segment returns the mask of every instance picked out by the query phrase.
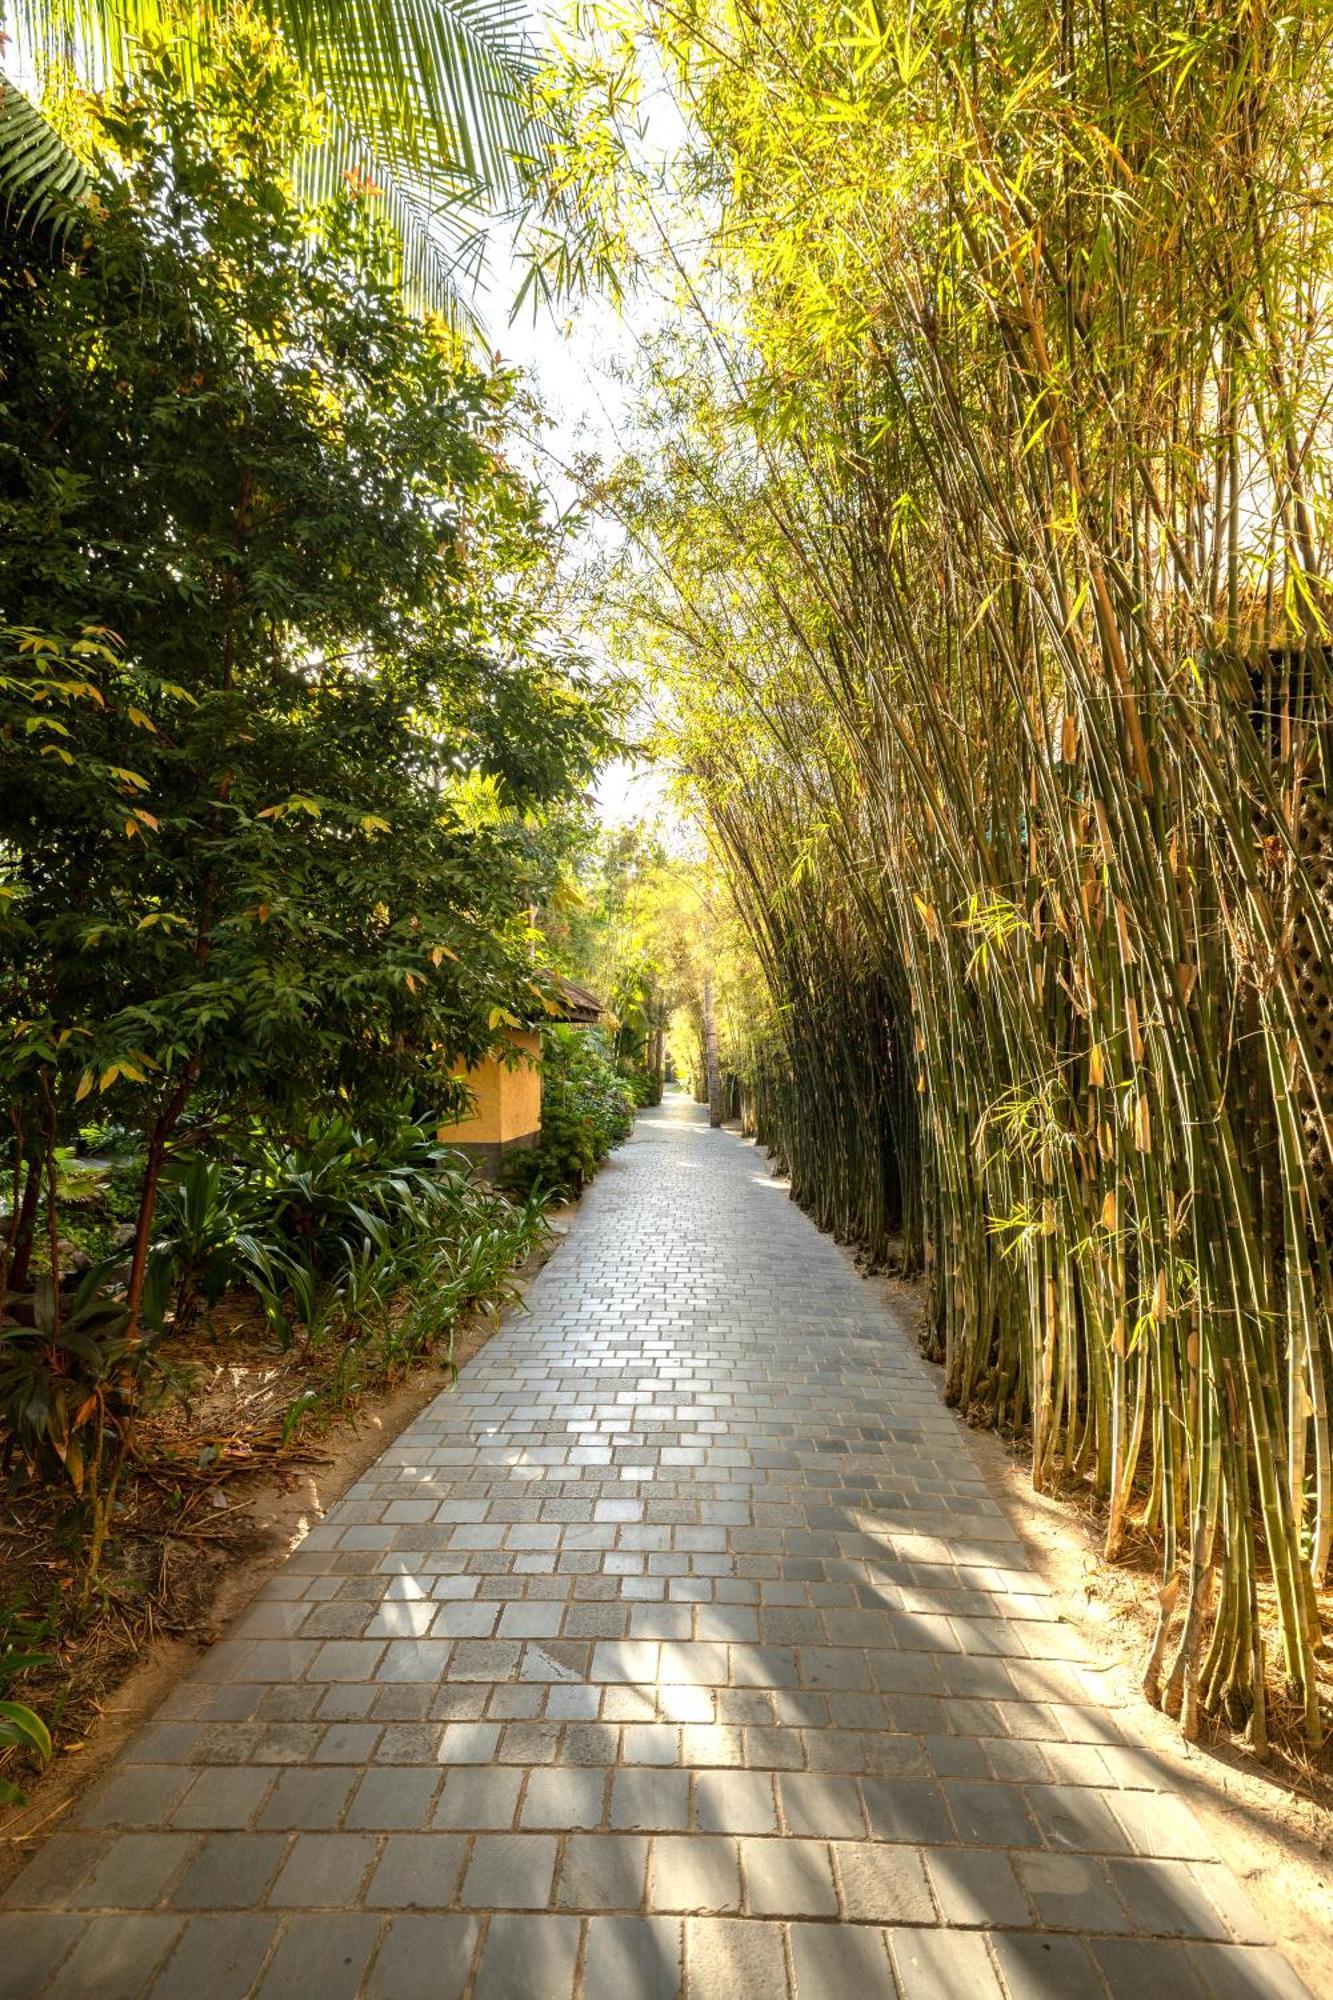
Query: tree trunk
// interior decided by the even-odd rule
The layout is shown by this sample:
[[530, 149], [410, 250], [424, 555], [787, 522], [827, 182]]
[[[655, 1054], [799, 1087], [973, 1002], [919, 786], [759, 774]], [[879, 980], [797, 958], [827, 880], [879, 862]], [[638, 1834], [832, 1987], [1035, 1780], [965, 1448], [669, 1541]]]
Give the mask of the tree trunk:
[[131, 1339], [137, 1339], [141, 1333], [140, 1319], [156, 1205], [168, 1141], [184, 1109], [201, 1065], [197, 1055], [189, 1061], [178, 1087], [150, 1131], [135, 1232], [127, 1291], [128, 1329]]
[[43, 1164], [40, 1152], [35, 1151], [29, 1162], [14, 1234], [12, 1262], [8, 1280], [9, 1287], [17, 1293], [26, 1287], [34, 1241], [36, 1217], [43, 1176]]
[[719, 1128], [723, 1121], [721, 1083], [718, 1062], [717, 1031], [711, 971], [705, 975], [703, 989], [706, 1073], [710, 1128]]

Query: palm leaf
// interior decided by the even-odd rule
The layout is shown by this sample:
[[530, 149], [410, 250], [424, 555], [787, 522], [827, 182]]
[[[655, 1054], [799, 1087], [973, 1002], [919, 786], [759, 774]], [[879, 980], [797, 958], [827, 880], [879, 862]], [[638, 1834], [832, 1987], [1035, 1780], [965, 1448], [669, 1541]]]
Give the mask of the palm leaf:
[[50, 233], [55, 241], [64, 241], [78, 218], [80, 202], [88, 186], [86, 173], [74, 154], [34, 106], [7, 78], [0, 74], [0, 216], [9, 228]]
[[[330, 137], [307, 174], [315, 186], [355, 166], [383, 189], [384, 213], [401, 236], [404, 287], [410, 297], [467, 319], [459, 275], [478, 268], [484, 237], [482, 218], [511, 209], [521, 197], [517, 162], [531, 157], [541, 138], [529, 108], [528, 87], [535, 65], [524, 0], [261, 0], [312, 86], [323, 94], [330, 116]], [[217, 0], [27, 0], [16, 23], [18, 48], [38, 72], [62, 59], [95, 85], [134, 74], [137, 48], [148, 38], [201, 31], [222, 8]]]
[[302, 194], [315, 204], [328, 199], [348, 176], [359, 176], [375, 185], [379, 211], [398, 242], [400, 289], [413, 308], [443, 311], [455, 324], [476, 326], [475, 314], [468, 293], [474, 286], [484, 248], [484, 230], [477, 226], [474, 208], [464, 191], [441, 193], [426, 176], [394, 171], [364, 142], [353, 127], [332, 118], [325, 142], [311, 149], [299, 165], [298, 181]]
[[470, 182], [477, 195], [501, 206], [517, 192], [513, 160], [531, 144], [530, 121], [524, 98], [534, 65], [522, 0], [269, 0], [270, 13], [302, 66], [340, 114], [373, 142], [377, 156]]

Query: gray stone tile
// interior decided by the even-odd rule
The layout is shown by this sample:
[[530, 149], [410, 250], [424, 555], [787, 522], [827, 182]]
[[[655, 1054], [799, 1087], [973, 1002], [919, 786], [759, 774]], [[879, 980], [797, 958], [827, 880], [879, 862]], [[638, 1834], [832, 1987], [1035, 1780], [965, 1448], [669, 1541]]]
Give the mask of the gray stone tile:
[[1207, 1990], [1191, 1962], [1185, 1944], [1118, 1938], [1093, 1939], [1089, 1947], [1112, 1996], [1163, 1995], [1165, 2000], [1208, 2000]]
[[757, 1917], [829, 1917], [838, 1915], [838, 1901], [829, 1850], [824, 1842], [788, 1838], [782, 1839], [744, 1839], [740, 1844], [746, 1911]]
[[79, 1823], [85, 1827], [159, 1828], [170, 1822], [173, 1808], [197, 1776], [196, 1770], [165, 1764], [123, 1765], [107, 1780], [97, 1786], [79, 1811]]
[[1158, 1793], [1121, 1791], [1107, 1795], [1115, 1816], [1124, 1828], [1129, 1848], [1142, 1855], [1205, 1861], [1213, 1859], [1213, 1849], [1194, 1815], [1180, 1800]]
[[[1003, 1991], [981, 1934], [921, 1929], [893, 1929], [888, 1934], [890, 1953], [903, 2000], [1003, 2000]], [[1045, 1991], [1044, 2000], [1067, 2000], [1061, 1988], [1053, 1985]]]
[[179, 1908], [219, 1910], [254, 1907], [262, 1902], [266, 1888], [279, 1867], [288, 1848], [288, 1837], [279, 1833], [222, 1833], [208, 1834], [174, 1888], [170, 1901]]
[[298, 1835], [267, 1897], [272, 1907], [307, 1909], [320, 1908], [336, 1909], [354, 1907], [360, 1899], [360, 1891], [378, 1851], [376, 1842], [368, 1835], [339, 1833], [303, 1833]]
[[953, 1833], [953, 1824], [942, 1788], [928, 1781], [866, 1778], [861, 1781], [861, 1790], [872, 1835], [878, 1839], [926, 1844], [949, 1840]]
[[275, 1779], [276, 1773], [269, 1767], [224, 1767], [202, 1771], [170, 1815], [170, 1823], [175, 1827], [185, 1829], [243, 1829], [253, 1823]]
[[1032, 1923], [1032, 1912], [1015, 1874], [1012, 1856], [1002, 1852], [954, 1847], [928, 1850], [924, 1857], [931, 1886], [945, 1924], [984, 1928], [1022, 1928]]
[[550, 1899], [556, 1859], [556, 1839], [538, 1834], [485, 1834], [477, 1836], [460, 1898], [469, 1907], [484, 1909], [543, 1909]]
[[113, 1844], [116, 1836], [110, 1831], [71, 1832], [57, 1833], [44, 1844], [0, 1897], [0, 1908], [17, 1909], [56, 1907], [70, 1903], [74, 1891]]
[[461, 2000], [470, 1974], [480, 1932], [479, 1919], [469, 1916], [407, 1915], [394, 1917], [379, 1948], [363, 1993], [363, 2000]]
[[742, 1903], [738, 1849], [736, 1840], [697, 1835], [662, 1836], [653, 1841], [649, 1882], [649, 1904], [656, 1910], [689, 1912], [714, 1911], [739, 1911]]
[[[1208, 1939], [1231, 1942], [1231, 1931], [1205, 1892], [1196, 1874], [1183, 1862], [1164, 1860], [1111, 1860], [1108, 1864], [1109, 1878], [1129, 1914], [1131, 1929], [1157, 1936]], [[1089, 1925], [1080, 1928], [1102, 1930], [1112, 1925]]]
[[994, 1936], [991, 1943], [1010, 2000], [1047, 2000], [1056, 1991], [1066, 2000], [1105, 2000], [1101, 1976], [1084, 1941], [1071, 1937], [1056, 1937], [1033, 1933], [1007, 1933]]
[[[1017, 1853], [1014, 1867], [1042, 1927], [1084, 1933], [1111, 1933], [1159, 1929], [1169, 1935], [1172, 1927], [1132, 1921], [1101, 1860], [1090, 1856], [1037, 1852]], [[1200, 1904], [1205, 1901], [1195, 1889]]]
[[118, 1836], [69, 1899], [72, 1907], [131, 1910], [152, 1908], [164, 1900], [168, 1888], [199, 1844], [196, 1836], [183, 1833], [131, 1833]]
[[958, 1836], [965, 1842], [983, 1846], [1020, 1847], [1042, 1845], [1041, 1834], [1022, 1790], [1017, 1786], [996, 1783], [980, 1784], [957, 1782], [942, 1786]]
[[1201, 1980], [1211, 2000], [1312, 2000], [1308, 1990], [1277, 1951], [1210, 1944], [1192, 1944], [1187, 1947], [1188, 1963]]
[[0, 1914], [0, 2000], [31, 2000], [51, 1972], [69, 1950], [84, 1927], [85, 1919], [81, 1916], [43, 1912]]
[[441, 1732], [437, 1754], [441, 1764], [487, 1764], [494, 1758], [500, 1739], [500, 1727], [496, 1724], [477, 1721], [447, 1723]]
[[772, 1778], [766, 1773], [721, 1770], [700, 1772], [693, 1780], [695, 1822], [702, 1832], [745, 1834], [777, 1833], [778, 1825]]
[[178, 1944], [151, 1989], [151, 2000], [246, 2000], [277, 1934], [278, 1924], [274, 1917], [247, 1913], [219, 1916], [198, 1916], [189, 1920]]
[[778, 1924], [692, 1917], [686, 1924], [686, 1960], [690, 2000], [761, 2000], [782, 2000], [788, 1991], [782, 1929]]
[[792, 1964], [794, 2000], [886, 2000], [897, 2000], [897, 1988], [886, 1947], [886, 1933], [868, 1926], [793, 1924], [789, 1932]]
[[1104, 1796], [1084, 1787], [1030, 1786], [1025, 1789], [1028, 1803], [1048, 1843], [1057, 1850], [1114, 1853], [1127, 1851], [1131, 1843]]
[[865, 1824], [860, 1795], [855, 1781], [851, 1778], [783, 1772], [777, 1780], [784, 1824], [788, 1833], [843, 1838], [865, 1837]]
[[883, 1924], [932, 1923], [936, 1916], [921, 1854], [909, 1846], [838, 1842], [832, 1846], [846, 1915], [851, 1921]]
[[677, 2000], [683, 1980], [683, 1924], [676, 1918], [595, 1917], [588, 1923], [581, 2000], [659, 2000]]
[[258, 1828], [266, 1830], [328, 1830], [336, 1827], [356, 1779], [355, 1771], [345, 1766], [312, 1769], [290, 1768], [282, 1771], [255, 1822]]
[[385, 1842], [363, 1898], [368, 1907], [407, 1908], [439, 1911], [453, 1905], [466, 1849], [464, 1836], [456, 1834], [392, 1834]]
[[380, 1920], [377, 1916], [349, 1913], [324, 1912], [318, 1915], [293, 1916], [286, 1920], [277, 1948], [256, 1990], [256, 2000], [323, 2000], [355, 2000], [378, 1936]]
[[645, 1836], [573, 1834], [564, 1844], [555, 1900], [562, 1908], [592, 1911], [637, 1911], [643, 1906], [649, 1842]]
[[449, 1771], [436, 1802], [433, 1823], [436, 1828], [456, 1828], [474, 1830], [505, 1830], [512, 1826], [517, 1809], [523, 1773], [516, 1769], [484, 1769], [458, 1768]]
[[688, 1825], [689, 1806], [688, 1777], [684, 1772], [664, 1772], [622, 1769], [612, 1773], [610, 1823], [618, 1830], [671, 1831], [683, 1829]]
[[179, 1919], [166, 1915], [137, 1914], [94, 1917], [44, 1991], [43, 2000], [129, 2000], [146, 1989], [157, 1967], [165, 1960], [180, 1931]]
[[437, 1767], [420, 1767], [408, 1765], [369, 1771], [362, 1777], [346, 1811], [343, 1823], [347, 1829], [415, 1831], [429, 1826], [441, 1775]]
[[519, 1917], [504, 1915], [493, 1917], [488, 1928], [473, 2000], [566, 2000], [572, 1995], [581, 1926], [579, 1919], [570, 1917]]
[[607, 1779], [602, 1769], [560, 1768], [534, 1770], [529, 1776], [520, 1814], [520, 1825], [525, 1829], [556, 1829], [591, 1828], [600, 1825], [603, 1819]]

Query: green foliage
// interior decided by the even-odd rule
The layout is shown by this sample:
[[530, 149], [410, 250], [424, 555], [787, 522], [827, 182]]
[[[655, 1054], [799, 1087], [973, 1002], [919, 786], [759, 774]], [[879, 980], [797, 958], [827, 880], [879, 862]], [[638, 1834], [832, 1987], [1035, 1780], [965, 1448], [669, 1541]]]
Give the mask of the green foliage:
[[125, 1299], [107, 1287], [108, 1268], [94, 1266], [60, 1294], [48, 1273], [39, 1277], [31, 1294], [10, 1294], [0, 1325], [0, 1420], [34, 1473], [64, 1475], [77, 1496], [96, 1487], [103, 1455], [122, 1434], [150, 1385], [160, 1382], [161, 1362], [156, 1340], [130, 1334]]
[[[159, 1362], [173, 1332], [238, 1284], [257, 1294], [275, 1331], [340, 1342], [344, 1387], [439, 1341], [470, 1301], [496, 1301], [541, 1231], [539, 1212], [479, 1188], [404, 1116], [404, 1103], [440, 1112], [458, 1102], [455, 1064], [475, 1062], [549, 990], [532, 923], [581, 819], [580, 795], [612, 738], [615, 703], [545, 616], [557, 544], [506, 454], [517, 390], [508, 375], [473, 361], [444, 322], [404, 307], [396, 243], [357, 176], [313, 205], [294, 174], [321, 122], [281, 43], [244, 10], [182, 42], [149, 37], [135, 58], [138, 84], [92, 105], [87, 200], [67, 247], [38, 262], [13, 230], [0, 237], [0, 1081], [7, 1108], [9, 1212], [0, 1247], [0, 1425], [35, 1472], [69, 1483], [92, 1524], [88, 1576], [95, 1577], [143, 1394], [170, 1383]], [[119, 1145], [112, 1176], [72, 1168], [65, 1149], [93, 1125]], [[61, 1218], [78, 1211], [83, 1241], [123, 1253], [78, 1278]]]
[[446, 1100], [454, 1058], [483, 1055], [502, 1016], [521, 1014], [535, 995], [526, 912], [542, 891], [542, 816], [587, 776], [607, 739], [608, 707], [534, 609], [548, 568], [537, 505], [502, 456], [510, 382], [468, 365], [448, 330], [403, 311], [365, 201], [348, 188], [317, 216], [298, 200], [285, 168], [309, 114], [285, 62], [245, 19], [214, 46], [188, 100], [170, 56], [156, 58], [148, 95], [108, 105], [88, 250], [34, 281], [19, 257], [1, 255], [0, 594], [10, 618], [0, 669], [0, 981], [20, 1030], [3, 1048], [3, 1071], [24, 1132], [69, 1125], [90, 1094], [148, 1134], [148, 1188], [181, 1124], [302, 1116], [350, 1091], [358, 1107], [394, 1102], [406, 1086]]
[[56, 246], [66, 240], [80, 218], [81, 203], [88, 187], [84, 168], [39, 111], [4, 76], [0, 74], [0, 218], [10, 228], [38, 239], [49, 238]]
[[151, 1315], [162, 1321], [170, 1301], [174, 1329], [236, 1288], [256, 1294], [274, 1331], [286, 1343], [298, 1326], [309, 1342], [341, 1341], [353, 1347], [369, 1329], [387, 1358], [434, 1345], [470, 1301], [504, 1294], [504, 1272], [528, 1255], [540, 1232], [540, 1218], [476, 1183], [465, 1160], [437, 1144], [424, 1127], [407, 1120], [373, 1138], [359, 1133], [344, 1115], [316, 1120], [298, 1144], [256, 1139], [245, 1156], [224, 1162], [195, 1156], [170, 1171], [162, 1192], [161, 1229], [150, 1260], [147, 1299]]
[[[3, 1695], [0, 1699], [0, 1763], [8, 1762], [14, 1753], [41, 1767], [49, 1762], [53, 1752], [52, 1738], [46, 1722], [28, 1705]], [[29, 1670], [50, 1665], [51, 1655], [32, 1649], [25, 1639], [33, 1621], [15, 1619], [8, 1615], [5, 1620], [7, 1629], [0, 1644], [0, 1695], [16, 1679]], [[26, 1801], [23, 1789], [0, 1769], [0, 1806], [22, 1805]], [[19, 1646], [13, 1642], [20, 1635], [24, 1642]]]
[[662, 1101], [663, 1085], [661, 1075], [654, 1069], [635, 1067], [627, 1070], [622, 1068], [620, 1072], [635, 1108], [645, 1108], [658, 1105]]
[[639, 445], [615, 483], [628, 552], [609, 591], [634, 657], [655, 662], [665, 726], [750, 939], [760, 1018], [737, 1045], [757, 1120], [822, 1224], [929, 1281], [929, 1338], [951, 1398], [986, 1422], [1029, 1428], [1037, 1486], [1083, 1485], [1105, 1511], [1108, 1557], [1142, 1534], [1160, 1550], [1164, 1611], [1145, 1686], [1195, 1734], [1205, 1713], [1248, 1728], [1263, 1753], [1272, 1663], [1293, 1725], [1321, 1740], [1320, 1598], [1333, 1562], [1332, 1100], [1317, 973], [1333, 961], [1323, 861], [1331, 786], [1333, 215], [1326, 200], [1331, 46], [1315, 13], [1227, 20], [1172, 7], [826, 5], [703, 3], [639, 17], [694, 129], [671, 182], [692, 201], [677, 252], [699, 312], [663, 335], [644, 372]]
[[624, 1077], [618, 1072], [604, 1035], [598, 1030], [555, 1025], [542, 1030], [542, 1120], [539, 1146], [513, 1155], [505, 1165], [504, 1182], [512, 1188], [539, 1189], [565, 1196], [577, 1195], [595, 1173], [611, 1149], [623, 1142], [633, 1129], [634, 1096]]

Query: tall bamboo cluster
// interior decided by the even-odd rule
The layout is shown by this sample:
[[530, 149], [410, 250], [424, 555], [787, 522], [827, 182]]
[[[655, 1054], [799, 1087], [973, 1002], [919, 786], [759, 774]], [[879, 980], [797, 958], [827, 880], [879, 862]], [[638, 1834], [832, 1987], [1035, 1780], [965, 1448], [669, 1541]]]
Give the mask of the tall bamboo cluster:
[[761, 964], [772, 1008], [747, 1055], [755, 1117], [824, 1225], [925, 1268], [949, 1396], [991, 1419], [1029, 1427], [1038, 1486], [1082, 1478], [1103, 1498], [1110, 1556], [1134, 1524], [1160, 1542], [1165, 1593], [1149, 1686], [1194, 1730], [1201, 1708], [1265, 1738], [1265, 1683], [1285, 1685], [1312, 1740], [1321, 1733], [1314, 1656], [1333, 1531], [1330, 1065], [1330, 869], [1317, 850], [1328, 799], [1331, 334], [1327, 19], [1317, 11], [1187, 0], [1106, 10], [1082, 0], [991, 5], [702, 0], [653, 25], [716, 167], [713, 252], [687, 274], [696, 327], [657, 368], [645, 464], [625, 477], [641, 552], [632, 605], [671, 686], [672, 730]]

